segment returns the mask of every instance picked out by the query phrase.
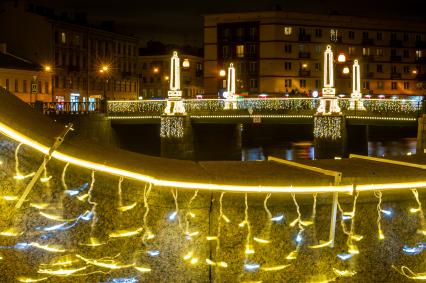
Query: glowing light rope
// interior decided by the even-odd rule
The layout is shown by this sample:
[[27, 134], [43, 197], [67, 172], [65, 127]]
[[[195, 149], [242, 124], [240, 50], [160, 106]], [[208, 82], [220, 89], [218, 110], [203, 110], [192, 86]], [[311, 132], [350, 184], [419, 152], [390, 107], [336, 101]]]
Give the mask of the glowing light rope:
[[35, 172], [33, 172], [31, 173], [26, 175], [22, 175], [19, 169], [19, 151], [23, 144], [24, 143], [19, 143], [15, 150], [15, 168], [16, 174], [13, 178], [17, 180], [23, 180], [31, 177], [35, 175]]
[[169, 220], [173, 221], [177, 219], [178, 223], [180, 229], [182, 229], [180, 216], [179, 213], [178, 195], [178, 190], [176, 189], [172, 189], [171, 192], [174, 199], [175, 207], [175, 211], [171, 214], [169, 216]]
[[[339, 202], [337, 202], [339, 211], [341, 215], [341, 224], [342, 230], [347, 237], [346, 243], [348, 248], [348, 254], [338, 254], [337, 256], [342, 260], [346, 260], [359, 253], [358, 247], [352, 241], [359, 241], [364, 237], [359, 235], [355, 235], [355, 222], [356, 208], [357, 200], [359, 195], [358, 191], [354, 196], [353, 204], [351, 212], [344, 212]], [[350, 230], [348, 231], [345, 221], [350, 219], [351, 223]]]
[[406, 277], [410, 279], [417, 280], [426, 280], [426, 272], [418, 273], [413, 272], [411, 269], [406, 266], [403, 266], [399, 269], [393, 265], [392, 264], [392, 268], [394, 268], [397, 272]]
[[304, 226], [307, 226], [313, 223], [305, 223], [302, 219], [302, 218], [299, 205], [296, 199], [295, 193], [291, 193], [292, 197], [294, 203], [296, 207], [297, 217], [289, 226], [294, 227], [297, 223], [298, 225], [299, 230], [296, 237], [296, 249], [289, 254], [285, 259], [292, 260], [296, 259], [303, 240], [303, 236]]
[[189, 201], [187, 209], [188, 210], [186, 214], [185, 215], [185, 234], [188, 239], [191, 239], [192, 236], [198, 235], [198, 232], [190, 232], [189, 226], [190, 224], [189, 218], [194, 218], [197, 216], [193, 213], [192, 213], [191, 209], [193, 201], [195, 200], [198, 194], [198, 190], [196, 190], [193, 195]]
[[[156, 186], [193, 189], [237, 192], [266, 193], [298, 193], [302, 194], [311, 193], [325, 193], [334, 192], [353, 193], [354, 188], [358, 191], [373, 191], [378, 189], [383, 190], [394, 190], [418, 188], [422, 188], [426, 187], [426, 181], [418, 182], [393, 183], [364, 185], [358, 185], [355, 187], [352, 185], [326, 186], [305, 186], [301, 187], [293, 186], [255, 186], [233, 185], [205, 183], [198, 183], [157, 179], [151, 176], [143, 175], [138, 173], [109, 166], [70, 156], [57, 151], [53, 151], [52, 157], [62, 161], [68, 163], [81, 167], [96, 171], [103, 172], [132, 179], [151, 183]], [[37, 150], [42, 153], [47, 154], [50, 149], [43, 145], [0, 123], [0, 131], [17, 142], [21, 142]]]
[[247, 228], [247, 232], [245, 249], [245, 253], [246, 257], [248, 255], [254, 254], [255, 252], [253, 245], [251, 243], [252, 234], [251, 231], [251, 226], [249, 221], [248, 208], [248, 196], [246, 192], [245, 197], [245, 207], [244, 214], [245, 216], [244, 221], [239, 224], [239, 228], [240, 226], [242, 228], [246, 226]]
[[145, 184], [143, 195], [144, 205], [145, 211], [143, 217], [143, 227], [145, 231], [143, 236], [142, 239], [142, 240], [145, 245], [147, 244], [146, 241], [154, 238], [155, 236], [151, 231], [148, 225], [148, 221], [149, 207], [149, 203], [148, 199], [152, 188], [152, 184], [148, 183], [149, 184]]
[[68, 187], [65, 180], [66, 176], [66, 172], [69, 165], [69, 163], [66, 163], [63, 169], [61, 177], [61, 181], [65, 192], [66, 191], [68, 190]]
[[421, 202], [419, 198], [419, 194], [417, 190], [416, 189], [412, 189], [412, 192], [415, 198], [418, 205], [418, 207], [416, 208], [411, 208], [410, 211], [412, 213], [416, 213], [418, 214], [420, 218], [420, 222], [421, 228], [417, 230], [417, 233], [422, 235], [426, 236], [426, 224], [425, 217], [423, 211]]
[[382, 198], [382, 193], [381, 191], [377, 191], [373, 193], [379, 200], [378, 204], [377, 205], [377, 211], [378, 215], [377, 220], [378, 234], [379, 240], [381, 240], [385, 239], [385, 237], [382, 229], [381, 226], [382, 213], [383, 213], [387, 212], [381, 208]]
[[270, 242], [270, 234], [272, 223], [272, 215], [267, 205], [267, 203], [270, 197], [271, 197], [271, 193], [268, 193], [265, 198], [263, 203], [264, 209], [267, 215], [267, 220], [265, 226], [263, 230], [263, 236], [260, 238], [255, 237], [254, 240], [255, 241], [262, 244], [269, 244]]

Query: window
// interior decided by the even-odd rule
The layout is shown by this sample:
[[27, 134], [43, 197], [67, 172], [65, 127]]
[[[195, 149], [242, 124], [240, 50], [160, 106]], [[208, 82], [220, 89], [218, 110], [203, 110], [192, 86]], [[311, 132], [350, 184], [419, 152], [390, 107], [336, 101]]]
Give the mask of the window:
[[292, 68], [292, 63], [290, 62], [285, 62], [284, 66], [285, 70], [291, 70]]
[[25, 80], [23, 80], [23, 93], [27, 93], [27, 81]]
[[355, 53], [355, 47], [351, 46], [349, 47], [348, 48], [348, 54], [350, 55], [354, 55]]
[[404, 49], [403, 52], [403, 57], [405, 58], [409, 58], [409, 50], [408, 49]]
[[248, 52], [250, 55], [255, 55], [256, 53], [256, 45], [254, 44], [250, 44], [248, 47], [249, 51], [248, 49]]
[[222, 52], [223, 58], [225, 58], [229, 57], [230, 53], [230, 51], [229, 46], [226, 45], [222, 47]]
[[292, 27], [284, 27], [284, 35], [288, 36], [292, 35]]
[[255, 27], [251, 27], [250, 30], [250, 37], [251, 39], [255, 39], [257, 36], [257, 28]]
[[292, 80], [290, 79], [286, 79], [285, 82], [285, 87], [292, 87]]
[[403, 69], [404, 73], [409, 73], [410, 71], [410, 66], [404, 66]]
[[75, 35], [74, 42], [75, 45], [78, 46], [80, 45], [80, 36], [79, 35]]
[[391, 82], [391, 88], [392, 90], [396, 90], [397, 88], [397, 82]]
[[318, 89], [320, 88], [320, 80], [315, 80], [315, 88]]
[[394, 65], [392, 67], [392, 73], [397, 73], [397, 67], [398, 66]]
[[257, 88], [257, 79], [250, 79], [250, 88], [253, 88], [251, 89]]
[[321, 67], [321, 64], [319, 63], [315, 63], [315, 71], [320, 71]]
[[336, 29], [331, 29], [330, 32], [330, 40], [334, 42], [337, 42], [338, 38], [338, 30]]
[[322, 37], [322, 29], [315, 29], [315, 36], [318, 37]]
[[415, 39], [417, 42], [421, 41], [421, 35], [420, 34], [416, 34]]
[[257, 70], [257, 62], [250, 62], [249, 65], [249, 71], [252, 72], [256, 72]]
[[244, 28], [238, 28], [236, 32], [237, 38], [241, 39], [242, 38], [244, 37]]
[[49, 91], [49, 82], [46, 81], [45, 84], [45, 93], [47, 94]]
[[284, 49], [285, 53], [291, 53], [292, 51], [292, 45], [290, 44], [285, 44]]
[[403, 36], [403, 40], [406, 41], [410, 40], [409, 39], [409, 35], [406, 31]]
[[61, 34], [61, 42], [64, 44], [66, 44], [66, 34], [67, 33], [63, 32]]
[[377, 84], [377, 89], [384, 89], [384, 82], [382, 81], [378, 81]]
[[376, 40], [377, 39], [378, 40], [382, 40], [382, 32], [377, 32]]
[[363, 86], [363, 88], [369, 90], [370, 88], [370, 82], [368, 81], [364, 81]]
[[355, 39], [355, 32], [353, 31], [349, 31], [348, 35], [349, 39]]
[[382, 73], [383, 71], [383, 65], [381, 64], [377, 64], [377, 71], [378, 73]]
[[396, 40], [397, 38], [397, 37], [396, 33], [391, 33], [391, 40]]
[[222, 37], [227, 39], [228, 38], [230, 37], [231, 33], [230, 29], [229, 28], [225, 28], [227, 29], [224, 29], [222, 33]]
[[363, 56], [366, 56], [370, 55], [370, 48], [365, 48], [364, 46], [363, 51]]
[[301, 81], [300, 79], [300, 87], [302, 88], [306, 88], [306, 80], [302, 79]]
[[416, 57], [417, 59], [422, 58], [422, 51], [420, 50], [416, 50]]
[[238, 58], [243, 58], [244, 56], [244, 45], [237, 45], [236, 48], [236, 54]]
[[383, 49], [381, 48], [377, 48], [376, 51], [376, 55], [379, 56], [383, 56]]
[[364, 39], [368, 39], [369, 37], [369, 33], [364, 31], [362, 34], [362, 38]]
[[306, 32], [305, 28], [299, 28], [299, 35], [303, 35], [302, 36], [306, 34]]
[[410, 86], [409, 82], [404, 82], [404, 90], [408, 90], [410, 88], [409, 84]]
[[322, 46], [320, 45], [316, 45], [315, 47], [315, 51], [316, 53], [320, 53], [324, 50], [322, 50]]
[[14, 85], [14, 89], [16, 89], [13, 91], [18, 92], [19, 92], [18, 81], [19, 80], [15, 79]]

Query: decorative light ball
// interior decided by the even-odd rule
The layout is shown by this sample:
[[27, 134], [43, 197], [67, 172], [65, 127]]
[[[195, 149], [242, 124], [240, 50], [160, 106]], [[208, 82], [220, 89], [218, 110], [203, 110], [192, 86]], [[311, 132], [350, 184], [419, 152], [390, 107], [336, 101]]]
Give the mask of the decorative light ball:
[[225, 77], [226, 75], [226, 71], [224, 70], [220, 70], [219, 74], [220, 76], [221, 77]]
[[341, 63], [346, 62], [346, 56], [344, 54], [340, 54], [338, 57], [338, 62], [340, 62]]
[[349, 74], [350, 70], [349, 71], [349, 67], [345, 66], [343, 69], [343, 74]]
[[184, 67], [182, 68], [189, 68], [190, 67], [190, 63], [188, 59], [184, 59], [183, 62], [182, 66]]
[[312, 93], [312, 97], [315, 98], [317, 98], [319, 95], [318, 91], [316, 90], [315, 89]]
[[159, 68], [157, 67], [156, 66], [153, 70], [154, 73], [158, 73], [159, 72]]

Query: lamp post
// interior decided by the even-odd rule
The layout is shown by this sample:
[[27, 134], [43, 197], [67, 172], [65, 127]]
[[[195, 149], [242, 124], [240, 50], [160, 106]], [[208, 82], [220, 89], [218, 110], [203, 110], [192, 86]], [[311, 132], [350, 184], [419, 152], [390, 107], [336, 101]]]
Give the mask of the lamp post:
[[50, 74], [51, 78], [51, 102], [53, 103], [55, 99], [54, 98], [54, 74], [51, 66], [50, 65], [46, 65], [44, 68], [44, 70], [45, 72]]
[[100, 73], [104, 78], [103, 95], [102, 100], [101, 98], [102, 106], [102, 110], [104, 111], [105, 109], [107, 97], [106, 92], [107, 92], [108, 76], [109, 72], [109, 68], [107, 65], [103, 65], [100, 69], [99, 71]]

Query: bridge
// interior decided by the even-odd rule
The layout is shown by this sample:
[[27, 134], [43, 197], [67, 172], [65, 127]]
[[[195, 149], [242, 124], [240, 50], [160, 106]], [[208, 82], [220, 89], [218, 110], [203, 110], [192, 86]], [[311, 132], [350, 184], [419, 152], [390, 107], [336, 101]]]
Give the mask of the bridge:
[[3, 212], [0, 219], [0, 276], [6, 282], [62, 281], [79, 279], [86, 282], [104, 282], [117, 277], [132, 283], [138, 280], [154, 281], [160, 278], [169, 281], [215, 282], [219, 277], [227, 283], [242, 277], [251, 280], [308, 282], [313, 281], [354, 280], [360, 282], [400, 282], [406, 279], [421, 279], [424, 270], [423, 243], [426, 228], [421, 204], [425, 202], [426, 174], [426, 156], [422, 154], [389, 159], [352, 155], [349, 159], [294, 162], [273, 158], [263, 162], [198, 162], [147, 156], [128, 152], [83, 138], [76, 127], [74, 131], [33, 110], [13, 96], [0, 92], [0, 206]]

